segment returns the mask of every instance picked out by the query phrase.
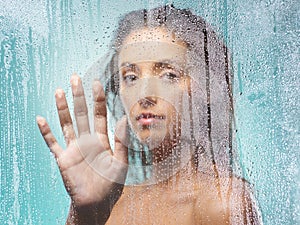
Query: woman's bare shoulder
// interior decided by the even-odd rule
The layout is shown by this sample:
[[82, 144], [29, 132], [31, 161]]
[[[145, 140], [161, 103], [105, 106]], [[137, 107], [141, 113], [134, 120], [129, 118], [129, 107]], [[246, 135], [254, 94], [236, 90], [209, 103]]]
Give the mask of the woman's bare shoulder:
[[251, 184], [245, 179], [241, 177], [235, 175], [229, 176], [218, 176], [207, 174], [201, 173], [197, 173], [195, 178], [195, 186], [197, 191], [195, 193], [196, 206], [201, 210], [205, 209], [207, 211], [206, 215], [219, 216], [222, 214], [230, 223], [228, 224], [253, 224], [258, 225], [262, 224], [261, 215], [254, 194], [253, 188]]

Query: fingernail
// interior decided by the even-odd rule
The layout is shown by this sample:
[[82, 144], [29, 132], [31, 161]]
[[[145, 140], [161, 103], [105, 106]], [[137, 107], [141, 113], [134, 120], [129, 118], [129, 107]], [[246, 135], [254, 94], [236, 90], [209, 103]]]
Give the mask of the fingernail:
[[61, 89], [57, 89], [55, 93], [56, 97], [61, 98], [63, 97], [64, 91]]
[[71, 80], [71, 84], [75, 86], [78, 86], [79, 81], [79, 77], [76, 75], [72, 75]]
[[36, 120], [38, 124], [42, 126], [45, 125], [46, 121], [43, 117], [39, 116], [36, 116]]

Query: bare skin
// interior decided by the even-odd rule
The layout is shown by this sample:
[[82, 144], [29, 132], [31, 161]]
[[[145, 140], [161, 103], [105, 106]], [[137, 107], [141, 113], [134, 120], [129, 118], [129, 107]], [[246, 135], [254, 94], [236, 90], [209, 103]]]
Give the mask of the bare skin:
[[[107, 223], [105, 224], [143, 224], [148, 225], [153, 224], [157, 225], [186, 224], [198, 225], [243, 224], [260, 224], [250, 197], [248, 190], [244, 181], [235, 177], [229, 178], [221, 178], [217, 180], [212, 176], [190, 170], [192, 166], [183, 170], [165, 182], [149, 186], [126, 186], [121, 197], [115, 206]], [[232, 182], [233, 189], [228, 188], [228, 184]]]
[[[117, 127], [119, 136], [115, 136], [115, 148], [113, 152], [110, 146], [107, 133], [106, 103], [103, 89], [99, 81], [95, 81], [93, 88], [94, 104], [94, 134], [91, 134], [83, 88], [80, 79], [77, 75], [73, 75], [71, 81], [74, 100], [74, 110], [78, 131], [78, 137], [75, 133], [64, 93], [60, 88], [56, 92], [56, 102], [61, 125], [67, 145], [67, 149], [63, 150], [57, 142], [44, 118], [37, 116], [37, 122], [45, 141], [56, 158], [66, 189], [71, 198], [70, 212], [66, 224], [175, 224], [202, 224], [206, 225], [233, 224], [260, 224], [258, 217], [245, 181], [236, 177], [218, 177], [203, 173], [195, 168], [192, 161], [173, 176], [166, 180], [152, 185], [136, 186], [124, 186], [127, 170], [127, 147], [122, 144], [126, 138], [126, 118], [122, 119]], [[174, 108], [162, 100], [148, 99], [147, 104], [141, 102], [132, 110], [142, 111], [151, 107], [152, 112], [161, 113], [166, 112], [166, 117], [173, 115]], [[151, 75], [153, 66], [148, 63], [139, 63], [139, 67], [141, 72], [140, 77]], [[153, 38], [147, 30], [142, 30], [145, 36], [134, 33], [126, 40], [129, 44], [134, 39], [130, 37], [146, 37], [141, 41], [146, 41]], [[174, 40], [173, 36], [166, 35], [163, 30], [159, 30], [154, 38], [168, 42]], [[164, 160], [164, 154], [158, 154], [157, 162]], [[136, 117], [133, 112], [133, 116], [127, 115], [134, 123]], [[184, 90], [188, 91], [188, 86], [180, 85]], [[158, 148], [154, 150], [160, 153], [163, 149]], [[142, 132], [140, 136], [144, 135], [145, 130], [135, 132]], [[165, 152], [172, 153], [172, 148]], [[178, 40], [178, 44], [183, 44]]]
[[[74, 111], [78, 129], [78, 137], [76, 137], [65, 96], [63, 90], [58, 89], [55, 96], [60, 121], [67, 147], [64, 151], [59, 144], [58, 144], [45, 119], [41, 117], [37, 117], [37, 121], [40, 131], [43, 136], [45, 141], [56, 159], [67, 191], [71, 198], [71, 206], [70, 213], [67, 224], [104, 224], [109, 216], [111, 209], [122, 193], [123, 185], [104, 178], [98, 172], [100, 171], [106, 174], [112, 174], [116, 180], [125, 181], [127, 170], [127, 150], [120, 140], [121, 137], [115, 137], [115, 151], [113, 153], [110, 147], [107, 134], [106, 121], [106, 112], [104, 92], [99, 81], [95, 81], [93, 89], [94, 103], [94, 136], [90, 133], [87, 110], [82, 84], [80, 79], [77, 75], [73, 75], [71, 79], [72, 89], [74, 100]], [[126, 118], [119, 122], [119, 129], [123, 129], [125, 133]]]
[[[95, 101], [94, 116], [96, 137], [87, 133], [79, 132], [80, 138], [76, 138], [66, 101], [64, 94], [59, 88], [56, 93], [56, 100], [61, 124], [67, 145], [67, 149], [63, 150], [57, 142], [44, 118], [37, 117], [37, 121], [42, 134], [51, 151], [57, 160], [65, 186], [72, 200], [69, 217], [66, 224], [175, 224], [216, 224], [237, 224], [232, 222], [232, 218], [240, 217], [239, 224], [259, 224], [256, 213], [253, 208], [249, 192], [244, 181], [235, 177], [215, 179], [215, 177], [198, 172], [196, 173], [191, 164], [165, 182], [149, 186], [128, 186], [123, 189], [123, 185], [112, 182], [97, 173], [97, 170], [111, 170], [107, 173], [116, 173], [125, 181], [126, 167], [119, 167], [115, 168], [104, 159], [98, 156], [104, 151], [108, 149], [110, 154], [106, 156], [127, 163], [127, 149], [116, 136], [116, 148], [114, 154], [112, 154], [107, 141], [106, 123], [105, 98], [100, 84], [97, 80], [94, 85], [94, 97]], [[84, 108], [85, 102], [80, 79], [76, 74], [71, 80], [76, 112], [76, 107]], [[77, 129], [84, 132], [88, 126], [87, 114], [76, 114], [77, 121], [82, 120], [78, 123], [83, 125]], [[86, 146], [80, 145], [81, 152], [75, 143], [82, 138], [88, 138], [90, 144]], [[121, 121], [120, 129], [125, 129], [125, 121]], [[233, 188], [228, 189], [228, 185], [231, 181]], [[247, 223], [247, 217], [254, 221]], [[90, 157], [96, 159], [93, 161], [89, 160]], [[108, 161], [114, 163], [113, 159]], [[78, 82], [78, 86], [73, 84]]]

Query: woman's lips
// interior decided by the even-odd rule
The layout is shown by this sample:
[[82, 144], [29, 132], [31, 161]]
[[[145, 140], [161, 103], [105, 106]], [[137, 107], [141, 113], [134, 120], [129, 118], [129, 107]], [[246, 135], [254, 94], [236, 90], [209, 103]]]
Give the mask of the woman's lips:
[[136, 119], [140, 124], [145, 126], [150, 125], [154, 123], [158, 122], [165, 119], [165, 116], [161, 115], [156, 115], [152, 113], [143, 113], [139, 115], [136, 118]]

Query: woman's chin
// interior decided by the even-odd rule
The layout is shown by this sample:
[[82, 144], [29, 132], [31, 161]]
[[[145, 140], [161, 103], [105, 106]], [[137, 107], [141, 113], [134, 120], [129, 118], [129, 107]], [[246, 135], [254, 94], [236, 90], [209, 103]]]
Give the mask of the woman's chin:
[[172, 142], [174, 142], [170, 140], [173, 140], [172, 137], [175, 138], [175, 133], [173, 132], [170, 133], [170, 128], [167, 124], [166, 122], [154, 123], [155, 124], [145, 125], [142, 124], [134, 122], [130, 123], [131, 129], [134, 131], [135, 135], [141, 144], [147, 146], [150, 150], [159, 147], [163, 144], [165, 143]]
[[168, 135], [166, 134], [168, 133], [161, 130], [159, 131], [148, 131], [138, 132], [136, 133], [137, 137], [141, 144], [146, 145], [150, 150], [155, 148], [161, 145], [165, 140]]

